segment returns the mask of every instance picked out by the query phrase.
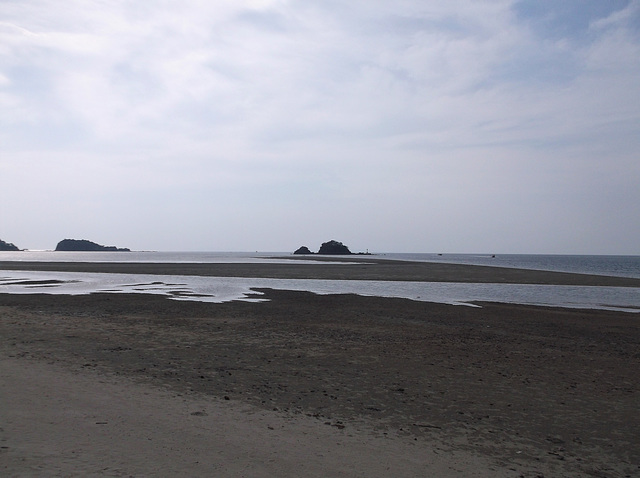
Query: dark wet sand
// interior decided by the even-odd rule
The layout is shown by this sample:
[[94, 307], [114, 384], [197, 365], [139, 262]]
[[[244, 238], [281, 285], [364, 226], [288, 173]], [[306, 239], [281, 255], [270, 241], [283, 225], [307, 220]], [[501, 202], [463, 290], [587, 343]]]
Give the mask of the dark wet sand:
[[[102, 294], [86, 296], [0, 295], [0, 356], [23, 362], [49, 363], [85, 375], [121, 377], [177, 393], [241, 403], [318, 423], [349, 436], [374, 435], [390, 440], [412, 440], [423, 453], [468, 453], [490, 459], [493, 467], [474, 469], [475, 476], [523, 476], [614, 477], [637, 476], [640, 472], [640, 318], [638, 314], [592, 310], [560, 309], [484, 303], [481, 308], [460, 307], [395, 299], [344, 295], [322, 296], [301, 292], [262, 290], [271, 301], [263, 303], [237, 302], [218, 304], [173, 301], [159, 296]], [[135, 272], [181, 273], [248, 270], [255, 265], [160, 265], [143, 265]], [[348, 274], [374, 276], [385, 271], [404, 280], [419, 268], [424, 272], [430, 267], [378, 264], [372, 270], [363, 265]], [[353, 265], [304, 266], [296, 273], [336, 275]], [[501, 280], [504, 272], [463, 266], [467, 277]], [[94, 270], [133, 270], [134, 264], [79, 266]], [[457, 269], [438, 264], [430, 278], [447, 276]], [[284, 272], [278, 265], [258, 268], [269, 278]], [[533, 273], [530, 280], [559, 279], [557, 274]], [[420, 476], [420, 469], [406, 470], [406, 476]], [[11, 449], [11, 437], [2, 436], [3, 444]]]
[[[640, 279], [617, 277], [482, 266], [388, 260], [365, 256], [350, 256], [343, 258], [290, 256], [287, 263], [138, 263], [40, 262], [0, 261], [0, 270], [21, 270], [81, 272], [128, 273], [144, 274], [266, 278], [299, 279], [417, 281], [428, 282], [457, 282], [572, 285], [640, 287]], [[314, 264], [303, 263], [299, 260], [314, 260]]]

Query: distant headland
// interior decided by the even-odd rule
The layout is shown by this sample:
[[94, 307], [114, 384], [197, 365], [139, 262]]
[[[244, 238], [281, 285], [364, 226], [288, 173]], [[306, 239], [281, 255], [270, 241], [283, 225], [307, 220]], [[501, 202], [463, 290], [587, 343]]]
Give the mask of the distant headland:
[[0, 251], [20, 251], [20, 249], [12, 243], [8, 243], [2, 240], [0, 240]]
[[103, 252], [130, 252], [130, 249], [126, 248], [118, 248], [114, 246], [105, 246], [86, 240], [64, 239], [57, 244], [55, 251], [80, 251]]
[[[348, 247], [341, 242], [335, 240], [331, 240], [322, 244], [317, 254], [322, 255], [350, 255], [355, 254], [350, 251]], [[308, 255], [315, 254], [306, 246], [302, 246], [292, 253], [294, 254], [299, 255]], [[359, 255], [370, 255], [368, 252], [364, 253], [360, 252]]]

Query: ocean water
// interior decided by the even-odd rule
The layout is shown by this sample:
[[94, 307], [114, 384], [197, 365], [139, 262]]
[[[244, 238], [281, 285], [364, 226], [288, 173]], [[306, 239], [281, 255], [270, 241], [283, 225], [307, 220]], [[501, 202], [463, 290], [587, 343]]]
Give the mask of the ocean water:
[[[375, 258], [429, 262], [438, 262], [555, 271], [640, 278], [640, 256], [588, 255], [468, 254], [405, 253], [381, 253], [370, 256]], [[44, 251], [22, 251], [16, 252], [0, 251], [0, 261], [73, 262], [126, 262], [159, 263], [277, 263], [286, 262], [286, 257], [291, 256], [291, 252], [159, 252], [152, 251], [118, 252], [66, 252]], [[306, 263], [315, 263], [315, 261], [301, 259]]]
[[[144, 251], [120, 252], [67, 252], [45, 251], [21, 251], [15, 252], [0, 252], [0, 261], [71, 262], [122, 262], [145, 263], [272, 263], [283, 262], [283, 259], [274, 259], [275, 257], [286, 256], [291, 253], [277, 252], [168, 252]], [[305, 261], [303, 262], [316, 263], [313, 261]]]
[[640, 256], [594, 255], [540, 255], [508, 254], [400, 254], [389, 253], [378, 256], [390, 259], [463, 264], [551, 271], [640, 278]]
[[[367, 296], [396, 297], [414, 300], [473, 306], [473, 302], [497, 302], [579, 308], [592, 308], [640, 312], [640, 288], [498, 284], [403, 282], [377, 281], [298, 280], [244, 278], [229, 278], [127, 274], [77, 273], [27, 271], [0, 271], [0, 293], [17, 293], [84, 294], [95, 292], [120, 293], [148, 293], [165, 295], [174, 299], [219, 302], [234, 300], [259, 301], [264, 300], [252, 289], [261, 288], [308, 291], [320, 294], [352, 293]], [[390, 259], [430, 261], [573, 272], [630, 277], [640, 277], [640, 256], [573, 256], [491, 255], [385, 254], [373, 256]], [[22, 261], [137, 262], [203, 262], [285, 262], [288, 254], [275, 252], [257, 253], [189, 252], [69, 253], [25, 251], [21, 252], [0, 253], [0, 260]], [[284, 258], [274, 259], [276, 255]]]

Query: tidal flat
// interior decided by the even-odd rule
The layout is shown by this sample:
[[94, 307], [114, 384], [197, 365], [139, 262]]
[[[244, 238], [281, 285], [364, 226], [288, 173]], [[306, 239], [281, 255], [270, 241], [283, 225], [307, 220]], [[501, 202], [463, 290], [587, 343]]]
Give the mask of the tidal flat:
[[[632, 476], [640, 471], [639, 419], [640, 318], [638, 314], [603, 310], [571, 309], [488, 303], [472, 308], [402, 299], [261, 289], [261, 303], [233, 301], [224, 303], [183, 302], [146, 294], [32, 295], [0, 294], [0, 373], [6, 388], [2, 395], [1, 468], [7, 476], [151, 474], [160, 470], [197, 476], [272, 476], [390, 476]], [[466, 276], [479, 273], [471, 267]]]

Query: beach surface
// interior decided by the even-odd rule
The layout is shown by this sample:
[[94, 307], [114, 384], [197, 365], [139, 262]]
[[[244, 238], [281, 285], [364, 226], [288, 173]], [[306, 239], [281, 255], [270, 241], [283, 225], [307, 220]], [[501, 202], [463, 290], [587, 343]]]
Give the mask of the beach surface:
[[[0, 473], [5, 476], [381, 476], [628, 477], [640, 474], [640, 413], [640, 318], [638, 314], [600, 310], [564, 309], [489, 303], [473, 308], [405, 300], [263, 289], [267, 302], [197, 303], [139, 294], [44, 295], [0, 295]], [[610, 280], [602, 277], [519, 271], [520, 280]], [[504, 280], [503, 272], [458, 265], [464, 277]], [[418, 276], [415, 265], [377, 264], [392, 277]], [[308, 276], [315, 267], [338, 268], [325, 274], [343, 274], [352, 264], [303, 265]], [[139, 267], [168, 267], [176, 274], [191, 274], [193, 265], [153, 264]], [[87, 272], [113, 272], [114, 264], [89, 264]], [[260, 265], [264, 278], [285, 273], [274, 265]], [[352, 269], [348, 274], [373, 274]]]
[[0, 270], [118, 273], [164, 275], [182, 275], [226, 277], [293, 279], [356, 280], [489, 283], [560, 285], [640, 287], [640, 279], [633, 278], [497, 267], [428, 262], [387, 260], [375, 257], [354, 255], [350, 256], [297, 256], [275, 257], [282, 263], [182, 263], [88, 262], [52, 262], [0, 261]]

